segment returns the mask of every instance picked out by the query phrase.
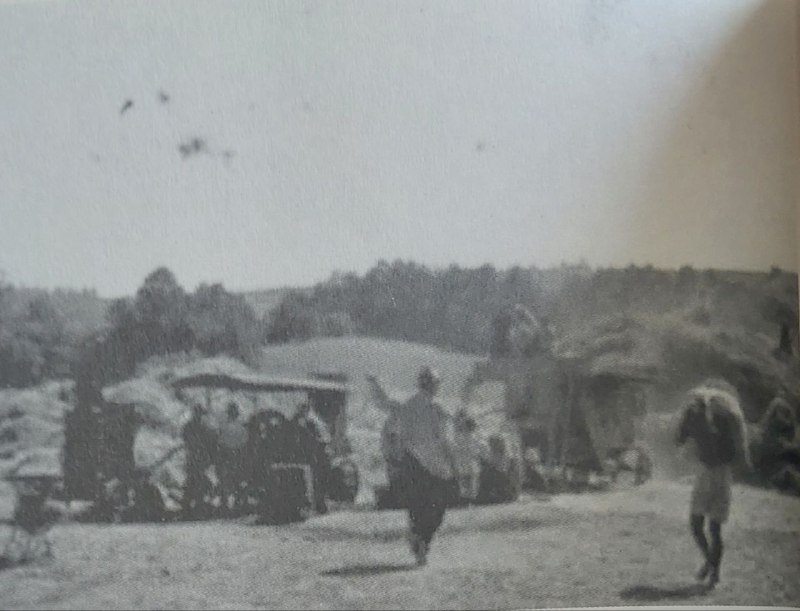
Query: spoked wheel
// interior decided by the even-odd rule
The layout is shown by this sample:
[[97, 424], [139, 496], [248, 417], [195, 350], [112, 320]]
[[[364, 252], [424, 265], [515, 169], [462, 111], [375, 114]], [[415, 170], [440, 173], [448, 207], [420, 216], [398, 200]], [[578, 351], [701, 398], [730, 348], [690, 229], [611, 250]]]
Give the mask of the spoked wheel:
[[52, 544], [47, 537], [47, 532], [31, 533], [16, 525], [12, 525], [11, 530], [0, 555], [0, 564], [7, 566], [13, 566], [27, 563], [42, 558], [53, 558]]
[[345, 458], [335, 463], [331, 469], [332, 473], [330, 495], [331, 499], [335, 501], [347, 503], [353, 503], [357, 496], [360, 484], [359, 472], [357, 467], [351, 459]]
[[652, 460], [647, 452], [642, 448], [637, 446], [629, 449], [616, 451], [608, 461], [609, 464], [606, 472], [610, 473], [612, 482], [617, 483], [622, 472], [629, 472], [631, 475], [630, 483], [634, 486], [639, 486], [650, 480], [652, 476], [653, 466]]

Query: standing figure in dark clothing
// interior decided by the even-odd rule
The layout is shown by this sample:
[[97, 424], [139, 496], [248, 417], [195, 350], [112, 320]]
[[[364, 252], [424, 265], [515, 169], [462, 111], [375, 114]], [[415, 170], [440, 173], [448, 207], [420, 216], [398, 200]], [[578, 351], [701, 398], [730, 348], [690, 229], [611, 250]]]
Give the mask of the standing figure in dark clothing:
[[326, 498], [330, 475], [330, 462], [327, 452], [327, 443], [320, 430], [311, 415], [311, 409], [309, 403], [302, 403], [298, 407], [296, 412], [291, 421], [295, 428], [297, 436], [297, 446], [302, 455], [302, 459], [308, 462], [311, 470], [314, 510], [320, 513], [327, 513], [327, 507]]
[[487, 459], [483, 463], [480, 476], [480, 482], [478, 496], [478, 504], [490, 504], [507, 502], [516, 498], [512, 474], [512, 464], [503, 438], [497, 435], [493, 435], [488, 439], [489, 451]]
[[[692, 534], [704, 557], [704, 563], [697, 576], [700, 581], [708, 580], [709, 586], [713, 587], [719, 582], [723, 545], [721, 529], [728, 517], [731, 499], [732, 467], [736, 460], [740, 460], [751, 469], [745, 422], [736, 390], [727, 382], [719, 380], [708, 380], [688, 393], [688, 401], [682, 412], [676, 438], [677, 445], [682, 445], [689, 439], [694, 440], [699, 466], [691, 498], [690, 523]], [[706, 538], [704, 521], [708, 519], [711, 543]]]
[[210, 490], [210, 484], [207, 477], [206, 472], [213, 462], [212, 450], [216, 442], [213, 432], [204, 421], [205, 411], [201, 404], [195, 404], [192, 409], [192, 418], [183, 426], [182, 433], [186, 454], [185, 479], [182, 506], [185, 517], [194, 517], [203, 506], [205, 501], [205, 496]]

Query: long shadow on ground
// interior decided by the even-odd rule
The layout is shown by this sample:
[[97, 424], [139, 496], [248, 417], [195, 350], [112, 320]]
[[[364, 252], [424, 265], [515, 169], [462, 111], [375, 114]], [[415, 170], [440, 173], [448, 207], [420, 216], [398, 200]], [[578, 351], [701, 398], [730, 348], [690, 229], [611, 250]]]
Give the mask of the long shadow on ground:
[[11, 558], [4, 554], [0, 556], [0, 571], [8, 570], [32, 564], [34, 563], [34, 558]]
[[[368, 528], [362, 531], [350, 528], [322, 525], [309, 525], [304, 527], [305, 534], [318, 540], [328, 540], [332, 541], [353, 539], [387, 543], [405, 539], [406, 531], [404, 527], [389, 527], [379, 530], [372, 528]], [[473, 524], [462, 524], [444, 525], [439, 534], [449, 536], [466, 532], [501, 532], [529, 531], [551, 525], [553, 521], [527, 517], [511, 516], [506, 516], [489, 523], [477, 526]]]
[[415, 569], [416, 565], [379, 564], [373, 565], [356, 565], [323, 571], [321, 575], [326, 576], [345, 577], [378, 575], [380, 574], [409, 571]]
[[620, 597], [624, 600], [631, 600], [643, 602], [653, 602], [674, 599], [681, 599], [699, 596], [703, 596], [709, 593], [711, 589], [709, 586], [702, 584], [692, 584], [690, 585], [682, 584], [680, 585], [657, 586], [649, 585], [639, 585], [628, 588], [620, 592]]

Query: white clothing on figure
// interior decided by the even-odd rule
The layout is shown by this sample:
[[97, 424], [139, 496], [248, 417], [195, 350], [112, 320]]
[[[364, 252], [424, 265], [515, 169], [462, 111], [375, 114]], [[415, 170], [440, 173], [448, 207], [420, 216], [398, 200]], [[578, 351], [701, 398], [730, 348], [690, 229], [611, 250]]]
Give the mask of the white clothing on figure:
[[219, 440], [220, 445], [223, 449], [232, 451], [241, 450], [246, 444], [248, 435], [245, 425], [242, 421], [237, 419], [233, 421], [226, 420], [220, 425]]
[[452, 479], [455, 475], [448, 428], [449, 416], [439, 404], [433, 401], [431, 396], [423, 392], [418, 392], [397, 412], [400, 444], [406, 451], [413, 455], [428, 472], [441, 479]]
[[480, 461], [482, 453], [480, 443], [475, 439], [473, 431], [454, 431], [453, 438], [453, 452], [455, 460], [461, 496], [467, 499], [473, 499], [477, 498], [480, 477], [481, 465]]

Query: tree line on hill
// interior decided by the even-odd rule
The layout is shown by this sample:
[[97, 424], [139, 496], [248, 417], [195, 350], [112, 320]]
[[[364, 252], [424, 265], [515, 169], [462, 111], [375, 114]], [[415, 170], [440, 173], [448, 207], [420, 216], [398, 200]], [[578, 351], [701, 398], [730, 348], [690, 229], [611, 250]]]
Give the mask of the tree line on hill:
[[0, 277], [0, 387], [23, 387], [38, 383], [43, 379], [63, 377], [69, 374], [71, 364], [75, 357], [77, 346], [83, 337], [97, 328], [97, 321], [102, 319], [106, 306], [93, 290], [57, 290], [49, 292], [41, 289], [18, 288], [6, 282]]
[[504, 316], [514, 304], [522, 303], [558, 335], [621, 314], [677, 312], [693, 324], [741, 329], [779, 336], [786, 352], [796, 352], [797, 306], [797, 275], [776, 269], [769, 273], [746, 273], [682, 268], [676, 272], [633, 266], [622, 269], [592, 269], [583, 263], [547, 269], [515, 267], [500, 271], [489, 265], [468, 269], [453, 265], [439, 270], [400, 260], [389, 263], [383, 260], [363, 275], [338, 273], [309, 289], [288, 291], [274, 308], [259, 317], [245, 295], [232, 293], [219, 284], [202, 284], [188, 293], [165, 266], [148, 274], [134, 296], [105, 302], [92, 291], [31, 291], [0, 282], [0, 387], [27, 387], [49, 378], [72, 376], [95, 388], [133, 375], [138, 364], [156, 355], [187, 351], [210, 356], [224, 353], [255, 365], [260, 345], [302, 340], [317, 336], [364, 335], [432, 344], [441, 348], [479, 354], [491, 351]]
[[147, 276], [133, 298], [123, 298], [112, 301], [107, 310], [107, 328], [87, 338], [82, 342], [73, 370], [78, 398], [96, 399], [99, 391], [104, 385], [133, 376], [137, 366], [151, 357], [175, 353], [193, 353], [205, 356], [225, 354], [254, 365], [264, 335], [261, 322], [243, 296], [229, 292], [220, 284], [200, 284], [193, 293], [186, 292], [169, 269], [161, 266]]
[[[0, 387], [22, 387], [34, 385], [48, 378], [71, 377], [95, 389], [133, 375], [137, 365], [153, 356], [181, 352], [193, 352], [203, 355], [227, 354], [252, 363], [264, 337], [263, 325], [243, 296], [229, 292], [220, 284], [202, 284], [192, 293], [186, 292], [169, 269], [161, 267], [149, 274], [133, 297], [104, 302], [93, 292], [32, 292], [6, 283], [0, 284]], [[64, 308], [65, 295], [85, 309], [100, 306], [101, 318], [95, 317], [76, 327], [74, 322], [82, 308]]]
[[271, 342], [287, 342], [317, 336], [333, 336], [353, 333], [432, 344], [447, 349], [483, 354], [492, 349], [494, 329], [513, 305], [522, 303], [560, 336], [594, 321], [621, 315], [678, 313], [687, 320], [700, 325], [715, 325], [781, 335], [785, 350], [795, 350], [797, 322], [797, 275], [776, 269], [767, 274], [694, 269], [688, 266], [676, 271], [657, 270], [651, 266], [593, 270], [584, 264], [545, 269], [514, 267], [502, 271], [488, 265], [468, 270], [454, 265], [437, 271], [412, 262], [396, 261], [392, 263], [381, 261], [364, 275], [338, 274], [306, 291], [289, 292], [271, 314], [266, 338]]

